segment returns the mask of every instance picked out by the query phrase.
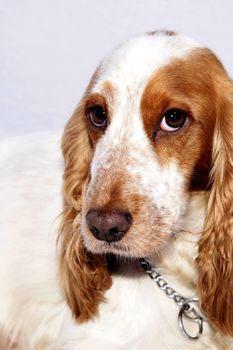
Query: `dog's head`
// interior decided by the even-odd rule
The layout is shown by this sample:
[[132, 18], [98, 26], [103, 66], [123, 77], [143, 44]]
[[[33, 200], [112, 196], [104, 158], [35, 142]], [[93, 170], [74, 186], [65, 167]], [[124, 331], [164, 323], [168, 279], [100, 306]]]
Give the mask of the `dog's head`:
[[112, 284], [104, 256], [110, 253], [120, 256], [137, 258], [154, 254], [168, 244], [173, 233], [179, 230], [179, 218], [184, 215], [191, 190], [211, 190], [206, 213], [205, 225], [199, 244], [199, 255], [197, 261], [199, 272], [199, 287], [203, 308], [211, 321], [225, 333], [233, 335], [233, 214], [232, 210], [233, 190], [233, 86], [222, 65], [212, 52], [191, 40], [172, 32], [156, 32], [133, 38], [118, 48], [101, 63], [88, 86], [83, 98], [65, 129], [62, 146], [66, 165], [64, 176], [64, 211], [61, 235], [61, 257], [60, 261], [61, 279], [70, 305], [74, 315], [82, 321], [96, 313], [99, 302], [103, 300], [103, 292]]

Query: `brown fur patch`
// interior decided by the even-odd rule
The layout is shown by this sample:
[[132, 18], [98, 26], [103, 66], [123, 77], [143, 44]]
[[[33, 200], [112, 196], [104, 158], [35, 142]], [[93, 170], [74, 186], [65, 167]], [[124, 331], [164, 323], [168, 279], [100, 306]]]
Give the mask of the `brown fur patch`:
[[210, 195], [207, 207], [204, 229], [202, 236], [199, 243], [199, 255], [197, 261], [199, 273], [199, 289], [203, 308], [211, 322], [224, 333], [233, 336], [233, 234], [233, 134], [233, 88], [232, 81], [222, 72], [216, 76], [216, 85], [218, 89], [218, 111], [217, 118], [213, 140], [212, 152], [211, 187]]
[[[165, 165], [173, 159], [177, 160], [186, 176], [192, 179], [192, 189], [205, 189], [208, 182], [208, 176], [210, 168], [210, 153], [217, 110], [217, 97], [214, 80], [215, 73], [221, 67], [219, 63], [211, 52], [207, 50], [195, 50], [190, 56], [184, 59], [178, 59], [167, 65], [156, 72], [146, 87], [141, 102], [141, 111], [146, 132], [153, 146], [161, 164]], [[160, 130], [156, 134], [155, 139], [153, 136], [155, 130], [159, 128], [162, 118], [165, 113], [168, 109], [181, 109], [187, 113], [188, 119], [183, 128], [175, 132], [164, 132]], [[194, 175], [192, 168], [196, 166]], [[208, 71], [205, 69], [208, 63]]]

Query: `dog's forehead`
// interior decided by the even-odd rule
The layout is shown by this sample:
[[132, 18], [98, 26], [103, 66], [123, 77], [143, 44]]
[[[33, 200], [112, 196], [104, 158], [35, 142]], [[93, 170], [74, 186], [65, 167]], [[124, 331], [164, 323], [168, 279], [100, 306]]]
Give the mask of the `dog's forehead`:
[[187, 37], [177, 34], [171, 35], [167, 35], [166, 32], [159, 32], [156, 34], [144, 34], [130, 39], [117, 48], [103, 60], [98, 69], [97, 78], [92, 86], [92, 92], [101, 92], [102, 88], [102, 83], [105, 81], [109, 81], [119, 88], [126, 91], [134, 89], [138, 92], [144, 88], [150, 76], [156, 72], [161, 67], [166, 65], [172, 61], [172, 59], [183, 58], [196, 48], [202, 48], [201, 44]]

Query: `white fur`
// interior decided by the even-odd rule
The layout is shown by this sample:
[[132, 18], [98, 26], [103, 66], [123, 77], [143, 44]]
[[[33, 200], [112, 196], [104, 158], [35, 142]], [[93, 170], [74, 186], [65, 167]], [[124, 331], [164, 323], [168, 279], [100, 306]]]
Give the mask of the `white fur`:
[[101, 80], [96, 82], [92, 89], [94, 92], [98, 92], [101, 87], [101, 81], [109, 80], [121, 88], [121, 97], [126, 93], [130, 91], [134, 93], [138, 91], [139, 95], [143, 90], [149, 78], [156, 70], [170, 62], [175, 58], [184, 58], [192, 49], [203, 47], [200, 43], [193, 40], [182, 35], [166, 36], [162, 33], [161, 34], [151, 35], [146, 34], [134, 37], [128, 40], [117, 48], [101, 62], [101, 64], [98, 70], [98, 75], [101, 76]]

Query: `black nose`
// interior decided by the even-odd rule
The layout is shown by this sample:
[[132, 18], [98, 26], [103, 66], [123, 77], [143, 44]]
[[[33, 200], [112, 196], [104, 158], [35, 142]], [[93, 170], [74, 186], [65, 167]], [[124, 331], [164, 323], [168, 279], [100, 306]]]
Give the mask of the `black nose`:
[[128, 212], [116, 210], [98, 209], [90, 209], [86, 216], [86, 221], [89, 228], [91, 232], [92, 232], [96, 239], [105, 241], [109, 243], [114, 242], [121, 240], [131, 225], [132, 223], [132, 215]]

